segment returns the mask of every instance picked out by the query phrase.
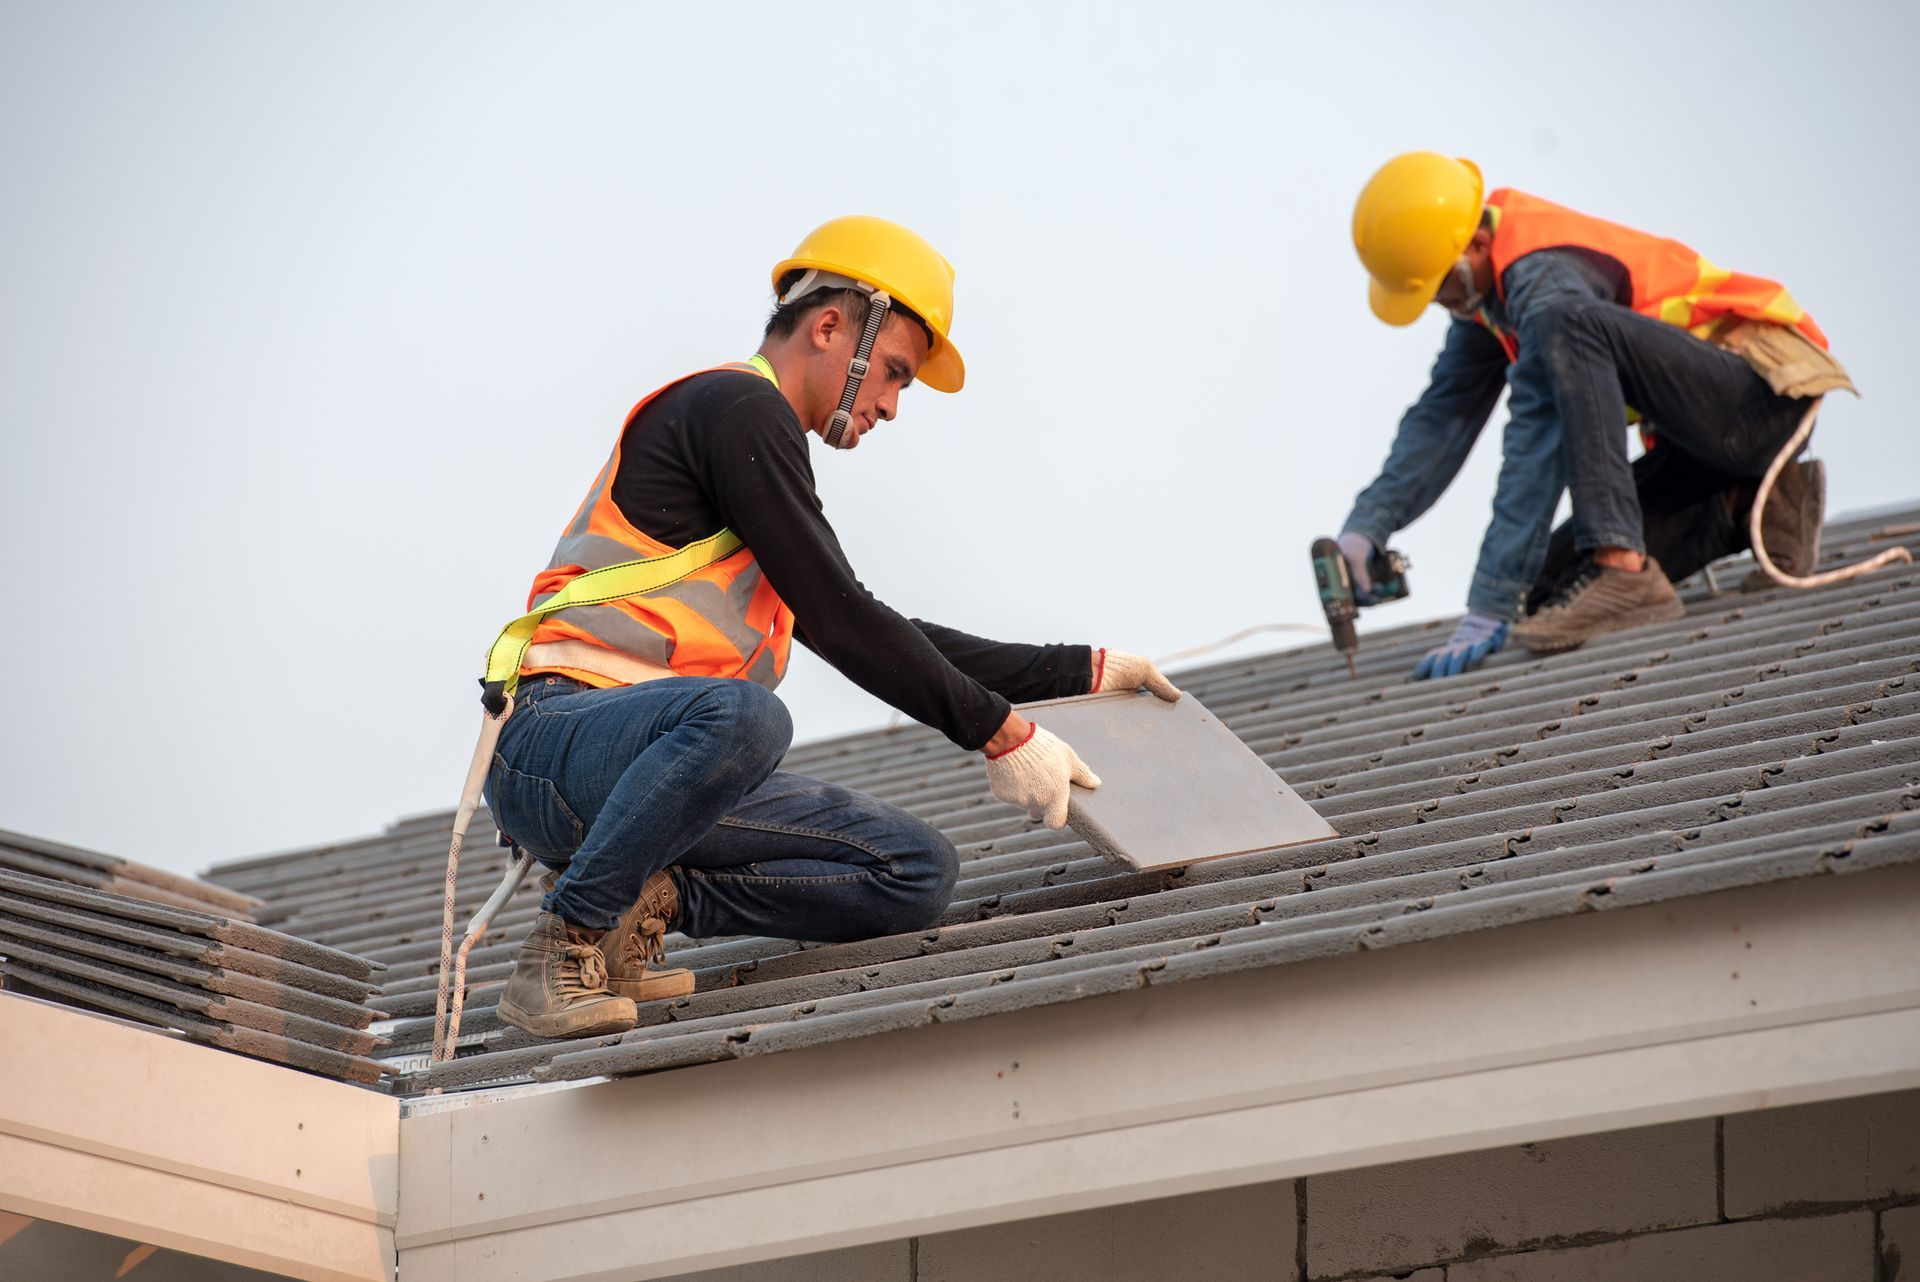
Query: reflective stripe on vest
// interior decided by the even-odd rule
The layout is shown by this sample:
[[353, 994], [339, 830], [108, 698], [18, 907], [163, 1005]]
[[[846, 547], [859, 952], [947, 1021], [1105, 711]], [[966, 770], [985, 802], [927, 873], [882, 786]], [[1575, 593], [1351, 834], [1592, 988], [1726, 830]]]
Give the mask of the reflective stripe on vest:
[[[1793, 327], [1824, 351], [1829, 342], [1810, 317], [1777, 282], [1721, 269], [1683, 244], [1583, 214], [1523, 192], [1502, 188], [1488, 195], [1485, 205], [1492, 222], [1491, 262], [1496, 291], [1504, 302], [1504, 273], [1509, 266], [1532, 251], [1557, 247], [1581, 247], [1617, 260], [1629, 274], [1632, 309], [1711, 341], [1731, 320], [1752, 319]], [[1478, 320], [1501, 341], [1510, 362], [1518, 357], [1517, 334], [1498, 325], [1483, 308]]]
[[[509, 632], [532, 620], [512, 660], [517, 678], [529, 645], [578, 641], [618, 655], [616, 662], [580, 668], [527, 665], [525, 671], [559, 671], [600, 688], [625, 684], [611, 673], [634, 662], [680, 675], [741, 678], [772, 688], [784, 677], [793, 635], [793, 615], [764, 576], [750, 548], [728, 530], [677, 550], [646, 535], [625, 520], [611, 494], [626, 433], [654, 398], [696, 374], [688, 374], [647, 395], [630, 411], [607, 461], [559, 541], [546, 569], [536, 576], [529, 593], [529, 614], [509, 627]], [[755, 373], [778, 385], [770, 365], [757, 355], [752, 361], [714, 367]]]

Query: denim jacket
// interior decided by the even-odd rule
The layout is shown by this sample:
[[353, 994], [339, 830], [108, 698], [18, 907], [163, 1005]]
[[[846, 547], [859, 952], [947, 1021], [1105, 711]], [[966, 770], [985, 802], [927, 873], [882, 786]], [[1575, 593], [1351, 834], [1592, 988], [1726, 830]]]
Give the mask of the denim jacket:
[[1528, 343], [1529, 322], [1549, 301], [1570, 295], [1619, 302], [1628, 289], [1624, 269], [1611, 260], [1578, 249], [1548, 249], [1529, 254], [1509, 266], [1504, 277], [1506, 300], [1490, 294], [1485, 303], [1489, 319], [1518, 335], [1519, 358], [1509, 366], [1501, 343], [1479, 323], [1454, 319], [1423, 394], [1404, 414], [1380, 475], [1360, 493], [1342, 528], [1366, 535], [1378, 548], [1427, 511], [1453, 481], [1497, 403], [1503, 383], [1510, 389], [1502, 459], [1492, 509], [1467, 600], [1468, 608], [1502, 619], [1518, 619], [1526, 595], [1544, 562], [1552, 518], [1565, 485], [1560, 422], [1544, 363], [1534, 355], [1542, 345]]

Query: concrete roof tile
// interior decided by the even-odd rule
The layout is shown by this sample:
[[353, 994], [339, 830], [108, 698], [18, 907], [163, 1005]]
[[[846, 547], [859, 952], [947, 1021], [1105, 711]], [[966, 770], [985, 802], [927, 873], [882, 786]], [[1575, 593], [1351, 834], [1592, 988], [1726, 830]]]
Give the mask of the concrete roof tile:
[[[1184, 671], [1179, 679], [1344, 835], [1148, 875], [1114, 868], [1069, 833], [1052, 833], [991, 798], [976, 763], [924, 728], [908, 727], [795, 747], [785, 764], [901, 803], [940, 827], [963, 849], [954, 905], [933, 930], [851, 944], [811, 946], [773, 940], [672, 941], [673, 962], [694, 967], [701, 987], [690, 997], [643, 1008], [641, 1026], [622, 1037], [547, 1044], [500, 1026], [490, 1012], [538, 893], [525, 886], [473, 957], [466, 1029], [477, 1043], [451, 1063], [403, 1077], [400, 1090], [642, 1072], [788, 1050], [1188, 980], [1791, 878], [1851, 874], [1920, 858], [1920, 655], [1920, 571], [1902, 567], [1812, 592], [1713, 593], [1689, 584], [1685, 619], [1608, 636], [1555, 657], [1506, 651], [1478, 672], [1424, 684], [1405, 679], [1415, 657], [1451, 626], [1443, 620], [1365, 634], [1354, 681], [1324, 643]], [[371, 952], [390, 965], [371, 1004], [395, 1016], [389, 1057], [421, 1055], [430, 1037], [447, 816], [415, 817], [376, 837], [217, 868], [214, 880], [259, 899], [280, 928], [328, 947]], [[480, 832], [470, 842], [459, 895], [463, 910], [489, 893], [505, 862]], [[1827, 532], [1829, 560], [1852, 559], [1888, 517], [1836, 521]]]

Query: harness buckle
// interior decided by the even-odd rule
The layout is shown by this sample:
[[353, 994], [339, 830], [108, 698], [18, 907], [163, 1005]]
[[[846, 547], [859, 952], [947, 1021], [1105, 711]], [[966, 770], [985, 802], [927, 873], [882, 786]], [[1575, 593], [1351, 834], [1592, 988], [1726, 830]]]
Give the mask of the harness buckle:
[[498, 719], [508, 706], [504, 681], [489, 682], [482, 679], [482, 705], [489, 717]]

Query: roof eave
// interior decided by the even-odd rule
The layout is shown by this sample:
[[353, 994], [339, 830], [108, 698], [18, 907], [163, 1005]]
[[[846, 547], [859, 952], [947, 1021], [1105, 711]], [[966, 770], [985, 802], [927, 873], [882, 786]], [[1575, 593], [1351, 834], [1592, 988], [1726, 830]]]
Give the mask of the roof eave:
[[12, 993], [0, 996], [0, 1209], [315, 1282], [387, 1282], [392, 1278], [398, 1173], [398, 1101], [389, 1096], [200, 1045], [138, 1026]]
[[409, 1282], [649, 1278], [1141, 1199], [1597, 1131], [1920, 1086], [1920, 865], [1776, 883], [1439, 939], [1426, 943], [1136, 990], [790, 1052], [529, 1094], [506, 1091], [413, 1102], [401, 1124], [403, 1163], [397, 1246]]

